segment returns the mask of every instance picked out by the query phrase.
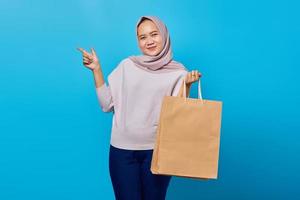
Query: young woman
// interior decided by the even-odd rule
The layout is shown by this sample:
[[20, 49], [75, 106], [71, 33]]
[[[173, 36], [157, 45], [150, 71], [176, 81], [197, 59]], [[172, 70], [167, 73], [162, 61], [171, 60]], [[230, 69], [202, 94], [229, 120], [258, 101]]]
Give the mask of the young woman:
[[152, 16], [142, 16], [138, 21], [136, 28], [137, 39], [139, 47], [143, 55], [135, 56], [131, 56], [122, 60], [114, 70], [108, 75], [108, 84], [105, 83], [102, 72], [100, 62], [93, 48], [90, 53], [81, 48], [78, 49], [83, 53], [83, 64], [93, 72], [98, 100], [103, 111], [106, 112], [113, 112], [113, 116], [109, 158], [109, 163], [110, 175], [116, 199], [119, 200], [164, 200], [171, 177], [163, 175], [155, 175], [151, 173], [150, 168], [160, 110], [163, 97], [167, 95], [172, 96], [183, 96], [183, 79], [185, 79], [187, 90], [185, 95], [189, 95], [189, 89], [192, 83], [197, 81], [202, 75], [196, 70], [188, 72], [182, 64], [173, 60], [169, 33], [166, 26], [158, 17]]

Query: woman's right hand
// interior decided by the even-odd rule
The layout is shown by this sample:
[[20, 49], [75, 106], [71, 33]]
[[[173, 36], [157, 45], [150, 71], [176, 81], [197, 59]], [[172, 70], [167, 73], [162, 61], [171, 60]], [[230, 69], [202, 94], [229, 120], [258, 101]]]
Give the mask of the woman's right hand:
[[92, 47], [91, 49], [91, 53], [88, 52], [82, 48], [76, 48], [82, 53], [83, 59], [83, 65], [93, 71], [100, 69], [100, 62], [98, 58], [94, 49]]

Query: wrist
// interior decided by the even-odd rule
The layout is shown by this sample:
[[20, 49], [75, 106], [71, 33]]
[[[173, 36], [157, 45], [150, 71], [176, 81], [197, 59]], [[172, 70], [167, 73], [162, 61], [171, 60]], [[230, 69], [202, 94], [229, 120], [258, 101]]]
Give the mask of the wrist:
[[191, 83], [186, 83], [186, 87], [189, 88], [191, 87]]
[[93, 70], [92, 69], [93, 73], [99, 73], [100, 72], [101, 73], [102, 72], [99, 64], [98, 66], [96, 66]]

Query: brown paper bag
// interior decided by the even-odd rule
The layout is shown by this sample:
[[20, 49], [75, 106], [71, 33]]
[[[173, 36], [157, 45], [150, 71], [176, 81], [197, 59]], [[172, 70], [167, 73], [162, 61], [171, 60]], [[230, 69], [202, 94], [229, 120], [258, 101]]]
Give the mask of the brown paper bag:
[[[156, 174], [169, 175], [185, 177], [205, 179], [216, 179], [218, 172], [219, 145], [220, 141], [221, 116], [222, 108], [222, 101], [203, 100], [201, 96], [200, 81], [199, 79], [198, 88], [198, 99], [189, 98], [183, 97], [165, 96], [162, 104], [156, 138], [151, 165], [151, 173]], [[184, 95], [185, 93], [186, 88], [184, 86]]]

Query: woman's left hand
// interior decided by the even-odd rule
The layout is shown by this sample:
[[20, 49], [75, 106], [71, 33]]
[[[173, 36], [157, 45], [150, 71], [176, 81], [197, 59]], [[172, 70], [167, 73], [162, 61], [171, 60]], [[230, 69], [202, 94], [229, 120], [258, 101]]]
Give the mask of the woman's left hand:
[[192, 70], [190, 73], [189, 71], [185, 78], [186, 85], [190, 85], [195, 82], [199, 80], [199, 78], [203, 75], [199, 72], [197, 71], [199, 70]]

